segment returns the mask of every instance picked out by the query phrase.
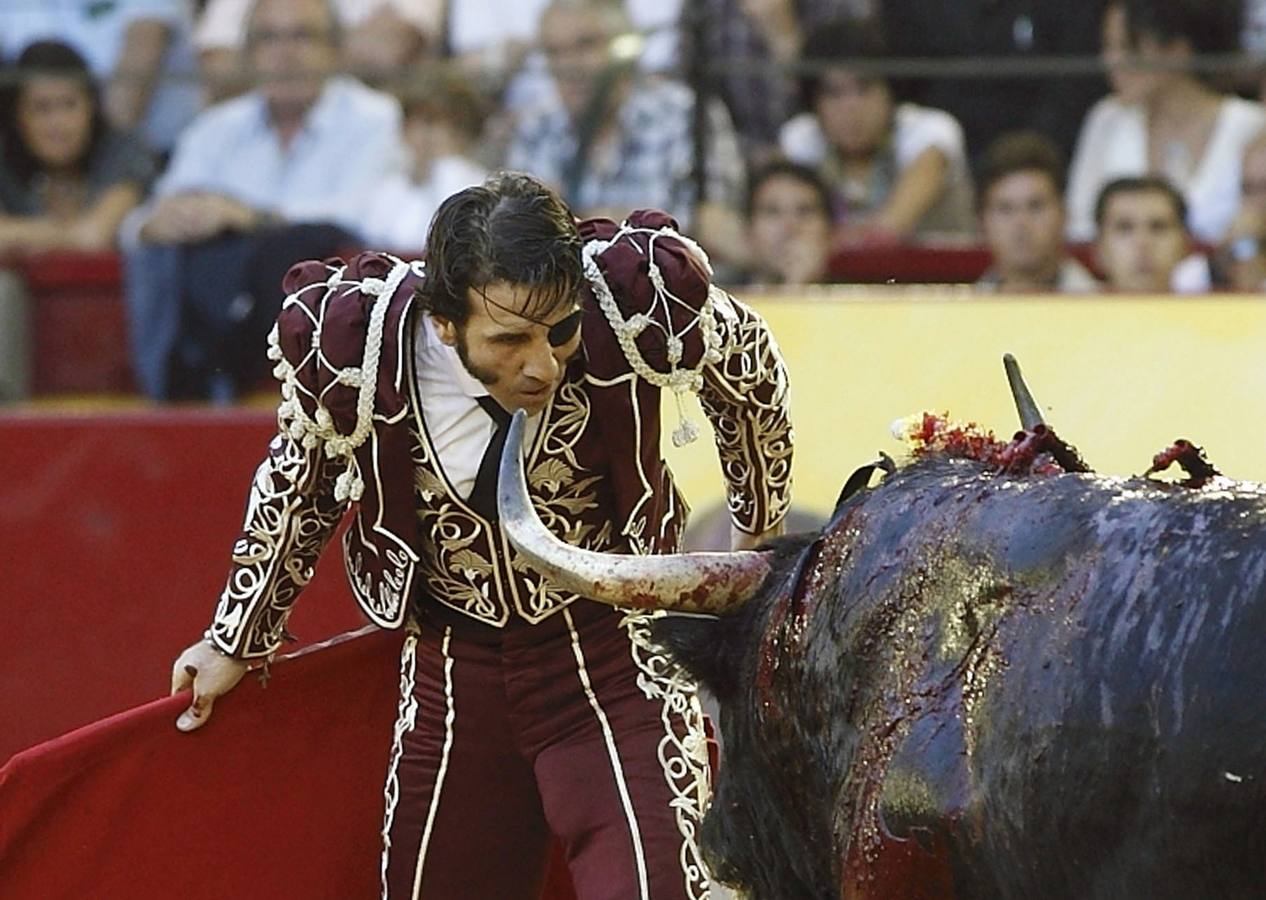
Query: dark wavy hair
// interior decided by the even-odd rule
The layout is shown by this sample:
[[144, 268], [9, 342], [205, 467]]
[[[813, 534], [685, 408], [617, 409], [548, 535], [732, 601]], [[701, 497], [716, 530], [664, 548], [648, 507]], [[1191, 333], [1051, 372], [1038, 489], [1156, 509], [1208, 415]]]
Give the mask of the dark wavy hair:
[[1189, 42], [1193, 51], [1199, 54], [1231, 53], [1238, 49], [1242, 23], [1242, 4], [1228, 0], [1113, 0], [1108, 6], [1119, 6], [1124, 11], [1128, 36], [1132, 45], [1136, 46], [1142, 37], [1150, 36], [1164, 45], [1183, 38]]
[[833, 214], [833, 202], [829, 188], [819, 173], [813, 168], [785, 159], [777, 158], [756, 169], [749, 179], [744, 210], [749, 220], [753, 214], [756, 195], [767, 182], [778, 177], [786, 177], [799, 182], [813, 191], [818, 202], [819, 210], [829, 221]]
[[839, 67], [853, 70], [869, 79], [891, 86], [888, 77], [882, 73], [882, 65], [891, 57], [888, 44], [880, 25], [869, 21], [835, 20], [816, 26], [803, 42], [800, 53], [800, 62], [806, 68], [798, 80], [798, 97], [801, 108], [813, 112], [826, 69]]
[[17, 122], [19, 102], [25, 86], [32, 78], [45, 76], [71, 78], [80, 82], [88, 93], [91, 110], [91, 121], [89, 138], [81, 155], [75, 162], [76, 168], [84, 169], [104, 138], [107, 128], [99, 87], [86, 61], [74, 48], [64, 43], [50, 40], [34, 42], [23, 50], [9, 70], [9, 78], [0, 93], [0, 146], [5, 164], [23, 185], [27, 185], [44, 167], [22, 138]]
[[423, 308], [460, 326], [466, 322], [471, 312], [467, 292], [499, 281], [528, 287], [532, 297], [523, 315], [539, 319], [571, 302], [583, 282], [580, 236], [572, 213], [558, 194], [533, 176], [514, 171], [495, 174], [481, 185], [462, 190], [446, 199], [434, 215], [427, 238], [426, 277], [417, 294]]
[[1048, 136], [1035, 131], [1016, 131], [1003, 134], [988, 146], [982, 161], [977, 194], [978, 206], [983, 208], [990, 190], [1000, 181], [1017, 172], [1036, 172], [1048, 177], [1058, 196], [1063, 197], [1066, 185], [1066, 166], [1062, 151]]
[[1097, 197], [1094, 212], [1095, 223], [1098, 229], [1102, 229], [1109, 204], [1114, 197], [1121, 194], [1156, 193], [1165, 196], [1170, 203], [1179, 222], [1183, 228], [1187, 228], [1188, 205], [1182, 193], [1168, 180], [1159, 176], [1128, 176], [1114, 179], [1103, 186]]

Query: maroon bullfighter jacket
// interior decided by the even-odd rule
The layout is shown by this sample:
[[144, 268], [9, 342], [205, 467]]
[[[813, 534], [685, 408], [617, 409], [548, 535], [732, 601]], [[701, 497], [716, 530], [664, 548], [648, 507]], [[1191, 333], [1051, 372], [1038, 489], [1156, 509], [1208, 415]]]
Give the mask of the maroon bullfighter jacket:
[[[287, 298], [270, 342], [282, 386], [278, 433], [253, 480], [243, 530], [233, 548], [232, 567], [208, 636], [218, 648], [238, 658], [266, 657], [280, 645], [293, 601], [312, 576], [315, 561], [350, 505], [356, 512], [343, 540], [346, 568], [354, 595], [368, 618], [384, 628], [400, 627], [413, 604], [435, 602], [491, 626], [503, 626], [514, 617], [536, 623], [576, 600], [520, 561], [497, 525], [476, 514], [449, 486], [431, 445], [414, 378], [412, 340], [421, 312], [414, 295], [425, 276], [424, 265], [368, 252], [350, 261], [302, 262], [286, 275]], [[792, 442], [785, 368], [773, 338], [759, 315], [712, 284], [706, 258], [663, 213], [638, 212], [620, 225], [602, 218], [581, 223], [587, 284], [583, 294], [582, 350], [572, 359], [524, 457], [530, 493], [547, 527], [574, 545], [602, 551], [648, 553], [675, 552], [688, 510], [660, 454], [660, 390], [694, 391], [714, 427], [732, 521], [749, 534], [776, 526], [788, 509]], [[692, 425], [683, 421], [674, 440], [690, 440]]]

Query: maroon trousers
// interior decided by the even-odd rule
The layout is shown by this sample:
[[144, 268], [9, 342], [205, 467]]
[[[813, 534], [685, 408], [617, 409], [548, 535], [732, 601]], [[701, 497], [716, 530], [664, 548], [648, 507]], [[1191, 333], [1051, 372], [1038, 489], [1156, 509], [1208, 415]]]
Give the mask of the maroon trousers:
[[401, 670], [402, 693], [385, 794], [383, 897], [392, 900], [536, 900], [540, 895], [551, 834], [560, 838], [579, 900], [696, 900], [709, 894], [695, 836], [709, 790], [707, 751], [701, 712], [692, 690], [645, 639], [646, 621], [582, 600], [536, 626], [521, 623], [497, 630], [450, 614], [422, 619], [419, 633], [405, 642]]

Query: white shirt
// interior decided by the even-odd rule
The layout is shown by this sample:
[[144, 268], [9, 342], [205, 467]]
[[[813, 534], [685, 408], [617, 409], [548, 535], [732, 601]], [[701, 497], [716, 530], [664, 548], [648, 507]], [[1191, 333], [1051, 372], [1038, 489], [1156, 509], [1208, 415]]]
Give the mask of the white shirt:
[[1179, 262], [1171, 274], [1171, 289], [1175, 294], [1204, 294], [1212, 291], [1212, 274], [1208, 257], [1199, 252], [1186, 257]]
[[[949, 112], [906, 102], [897, 104], [894, 110], [891, 134], [892, 148], [898, 176], [926, 150], [932, 147], [940, 150], [947, 162], [945, 185], [939, 197], [920, 222], [917, 232], [969, 232], [974, 229], [971, 173], [968, 166], [965, 138], [960, 123]], [[816, 115], [810, 112], [797, 115], [782, 126], [779, 137], [780, 149], [790, 160], [815, 169], [819, 168], [828, 155], [829, 143]], [[885, 197], [870, 199], [883, 203]]]
[[275, 212], [290, 222], [333, 222], [359, 235], [375, 188], [383, 180], [406, 171], [406, 154], [401, 131], [401, 109], [396, 99], [344, 76], [329, 79], [301, 130], [284, 149], [272, 125], [262, 95], [255, 91], [220, 103], [201, 113], [182, 135], [167, 171], [155, 186], [154, 195], [159, 198], [187, 191], [205, 191], [227, 195], [256, 209]]
[[[431, 315], [422, 312], [414, 329], [413, 354], [422, 415], [432, 446], [438, 455], [439, 465], [446, 479], [460, 497], [466, 500], [473, 489], [480, 464], [495, 430], [495, 423], [475, 398], [489, 395], [487, 388], [466, 370], [455, 349], [441, 342]], [[528, 419], [525, 430], [524, 448], [530, 447], [542, 418], [539, 414]]]
[[481, 184], [487, 176], [487, 169], [464, 157], [453, 155], [436, 159], [431, 165], [429, 177], [423, 183], [415, 182], [401, 173], [384, 180], [375, 189], [369, 205], [369, 211], [362, 230], [368, 243], [405, 253], [420, 252], [424, 247], [431, 219], [441, 203], [451, 195], [465, 188]]
[[[1164, 174], [1184, 195], [1189, 208], [1188, 225], [1196, 239], [1210, 243], [1219, 243], [1240, 205], [1241, 161], [1244, 149], [1266, 126], [1266, 107], [1233, 96], [1224, 99], [1202, 158], [1197, 161], [1172, 160]], [[1071, 165], [1067, 192], [1068, 238], [1075, 241], [1091, 240], [1095, 237], [1094, 206], [1101, 188], [1118, 177], [1141, 176], [1150, 170], [1146, 113], [1140, 105], [1126, 105], [1111, 95], [1100, 100], [1087, 115], [1082, 127]]]

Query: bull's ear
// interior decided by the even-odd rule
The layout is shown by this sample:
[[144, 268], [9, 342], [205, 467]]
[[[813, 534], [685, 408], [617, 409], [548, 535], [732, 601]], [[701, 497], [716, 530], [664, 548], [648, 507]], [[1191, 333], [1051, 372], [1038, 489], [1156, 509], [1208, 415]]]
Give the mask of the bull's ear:
[[676, 663], [682, 666], [699, 685], [720, 698], [727, 694], [733, 688], [734, 668], [727, 663], [725, 649], [729, 642], [725, 640], [729, 617], [716, 617], [704, 615], [671, 613], [655, 620], [652, 626], [653, 640], [662, 647]]
[[832, 516], [839, 512], [840, 507], [852, 496], [862, 490], [868, 488], [873, 475], [877, 471], [881, 471], [885, 475], [892, 475], [896, 470], [896, 465], [888, 454], [881, 451], [878, 459], [855, 470], [846, 482], [837, 499]]

